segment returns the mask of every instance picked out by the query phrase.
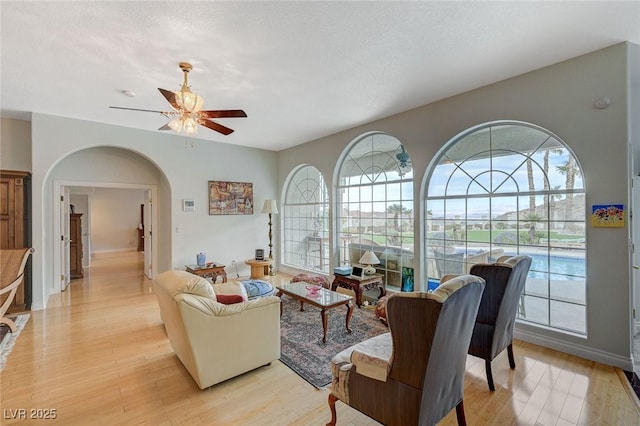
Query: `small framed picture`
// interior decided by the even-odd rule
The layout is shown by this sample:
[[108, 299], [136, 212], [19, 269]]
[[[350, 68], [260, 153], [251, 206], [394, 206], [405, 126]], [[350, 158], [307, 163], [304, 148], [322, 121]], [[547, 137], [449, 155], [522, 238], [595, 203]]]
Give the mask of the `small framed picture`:
[[186, 212], [195, 212], [195, 201], [192, 199], [183, 199], [183, 211]]
[[255, 252], [255, 260], [263, 261], [264, 259], [264, 250], [262, 249], [256, 249]]

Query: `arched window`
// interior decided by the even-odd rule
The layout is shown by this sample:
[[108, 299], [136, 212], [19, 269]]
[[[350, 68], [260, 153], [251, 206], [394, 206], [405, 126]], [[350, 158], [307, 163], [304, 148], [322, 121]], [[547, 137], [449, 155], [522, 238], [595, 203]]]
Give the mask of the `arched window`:
[[425, 227], [426, 269], [431, 282], [448, 273], [465, 273], [473, 263], [495, 261], [501, 255], [527, 254], [533, 259], [518, 313], [518, 319], [586, 335], [585, 196], [583, 176], [578, 161], [562, 141], [547, 130], [534, 125], [518, 122], [495, 122], [472, 128], [453, 139], [433, 162], [425, 186]]
[[401, 289], [403, 274], [408, 287], [413, 285], [413, 256], [414, 238], [413, 205], [413, 173], [409, 156], [404, 147], [397, 138], [381, 133], [371, 133], [357, 139], [349, 146], [337, 171], [336, 226], [341, 264], [357, 265], [365, 251], [372, 251], [379, 260], [379, 264], [374, 265], [377, 273], [382, 274], [386, 288]]
[[283, 264], [301, 269], [329, 274], [328, 226], [329, 208], [328, 193], [326, 183], [318, 169], [310, 165], [302, 165], [292, 172], [286, 186], [286, 192], [283, 213]]

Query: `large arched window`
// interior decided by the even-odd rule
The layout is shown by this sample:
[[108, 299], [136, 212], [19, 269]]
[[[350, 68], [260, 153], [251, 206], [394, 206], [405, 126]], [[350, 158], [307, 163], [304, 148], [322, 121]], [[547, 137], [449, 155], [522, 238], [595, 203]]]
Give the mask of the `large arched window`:
[[578, 161], [560, 139], [542, 128], [521, 122], [493, 122], [471, 129], [456, 137], [436, 159], [427, 177], [425, 200], [425, 225], [426, 271], [432, 282], [446, 273], [466, 273], [472, 263], [492, 261], [502, 255], [528, 254], [533, 260], [518, 313], [519, 319], [586, 335], [585, 196], [583, 177]]
[[337, 173], [336, 221], [338, 250], [341, 264], [357, 265], [365, 251], [372, 251], [381, 262], [375, 266], [377, 273], [384, 275], [383, 279], [386, 287], [400, 289], [402, 284], [402, 276], [405, 275], [405, 282], [413, 280], [413, 255], [414, 239], [413, 206], [413, 173], [408, 153], [398, 139], [386, 134], [378, 133], [370, 133], [356, 140], [347, 149]]
[[296, 268], [328, 274], [329, 270], [328, 229], [329, 203], [326, 183], [318, 169], [310, 165], [303, 165], [292, 172], [286, 186], [283, 214], [283, 263]]

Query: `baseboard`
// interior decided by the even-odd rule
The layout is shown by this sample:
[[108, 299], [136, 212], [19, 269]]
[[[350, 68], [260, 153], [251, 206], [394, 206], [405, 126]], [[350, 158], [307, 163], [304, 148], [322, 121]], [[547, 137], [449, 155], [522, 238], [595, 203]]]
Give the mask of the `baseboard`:
[[43, 310], [47, 307], [43, 304], [45, 303], [32, 303], [30, 310], [33, 311]]
[[536, 333], [526, 330], [514, 329], [514, 338], [541, 346], [549, 348], [614, 367], [629, 371], [634, 371], [633, 360], [631, 357], [625, 357], [597, 349]]

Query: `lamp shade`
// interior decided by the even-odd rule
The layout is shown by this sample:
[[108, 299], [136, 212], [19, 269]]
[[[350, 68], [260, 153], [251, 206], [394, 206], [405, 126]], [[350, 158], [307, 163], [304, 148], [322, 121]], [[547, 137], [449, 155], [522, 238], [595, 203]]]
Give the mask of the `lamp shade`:
[[265, 200], [264, 203], [262, 210], [262, 213], [279, 214], [278, 210], [276, 200]]
[[366, 251], [362, 256], [359, 261], [359, 263], [367, 265], [371, 265], [380, 264], [380, 261], [375, 254], [371, 251]]

